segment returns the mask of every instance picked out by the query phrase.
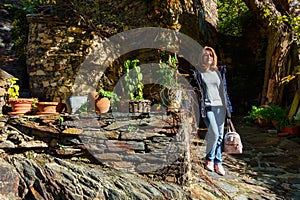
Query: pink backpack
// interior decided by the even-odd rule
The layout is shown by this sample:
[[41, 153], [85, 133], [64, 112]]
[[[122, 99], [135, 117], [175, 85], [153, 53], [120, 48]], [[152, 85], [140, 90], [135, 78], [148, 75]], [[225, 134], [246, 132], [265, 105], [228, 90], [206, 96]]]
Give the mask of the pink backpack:
[[243, 152], [243, 147], [240, 135], [237, 133], [235, 129], [231, 120], [232, 119], [228, 119], [228, 132], [225, 134], [223, 142], [224, 152], [228, 154], [242, 154]]

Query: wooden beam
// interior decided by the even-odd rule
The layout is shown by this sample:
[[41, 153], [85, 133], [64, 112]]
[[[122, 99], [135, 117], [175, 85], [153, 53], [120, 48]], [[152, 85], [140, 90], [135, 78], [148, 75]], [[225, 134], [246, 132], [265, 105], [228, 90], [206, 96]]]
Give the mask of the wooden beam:
[[288, 119], [291, 120], [292, 120], [297, 111], [299, 103], [300, 97], [299, 93], [297, 90], [294, 96], [293, 103], [292, 101], [291, 107], [288, 114]]

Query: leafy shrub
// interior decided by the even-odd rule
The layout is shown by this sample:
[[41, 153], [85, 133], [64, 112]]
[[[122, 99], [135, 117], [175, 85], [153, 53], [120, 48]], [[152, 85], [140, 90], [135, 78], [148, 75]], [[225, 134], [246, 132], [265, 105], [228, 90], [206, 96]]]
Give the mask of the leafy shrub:
[[262, 106], [256, 107], [258, 106], [252, 106], [252, 108], [250, 112], [249, 111], [249, 115], [244, 118], [244, 121], [253, 123], [257, 121], [259, 119], [263, 119], [269, 121], [273, 121], [279, 129], [285, 126], [291, 125], [292, 123], [287, 117], [287, 110], [277, 105], [269, 105], [267, 106]]
[[7, 86], [8, 98], [17, 99], [18, 99], [19, 95], [19, 92], [20, 88], [18, 84], [17, 85], [17, 81], [20, 79], [16, 78], [11, 78], [7, 79]]

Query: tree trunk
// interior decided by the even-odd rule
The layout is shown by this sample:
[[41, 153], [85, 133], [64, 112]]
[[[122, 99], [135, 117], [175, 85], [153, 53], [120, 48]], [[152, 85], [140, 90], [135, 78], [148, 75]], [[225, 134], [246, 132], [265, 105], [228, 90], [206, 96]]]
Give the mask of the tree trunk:
[[[282, 103], [283, 92], [284, 90], [284, 86], [281, 82], [282, 78], [292, 73], [293, 66], [294, 68], [296, 63], [291, 61], [291, 59], [295, 59], [292, 55], [291, 47], [295, 40], [295, 36], [293, 32], [290, 27], [283, 23], [277, 24], [275, 26], [274, 22], [270, 27], [270, 22], [273, 22], [277, 20], [279, 16], [286, 15], [297, 16], [297, 8], [292, 3], [288, 3], [284, 0], [273, 1], [253, 0], [244, 0], [251, 12], [261, 21], [265, 28], [268, 35], [268, 45], [266, 55], [265, 72], [264, 81], [260, 103], [263, 104], [276, 104], [278, 105]], [[270, 15], [266, 16], [265, 12], [267, 9]], [[291, 66], [292, 62], [294, 65]]]
[[[266, 56], [265, 71], [264, 82], [261, 100], [261, 104], [281, 104], [283, 91], [284, 87], [281, 83], [280, 85], [281, 79], [289, 73], [287, 62], [288, 64], [288, 53], [289, 53], [292, 41], [290, 35], [284, 36], [281, 32], [277, 31], [271, 31], [268, 35], [268, 44]], [[270, 81], [274, 81], [271, 87], [268, 88]]]

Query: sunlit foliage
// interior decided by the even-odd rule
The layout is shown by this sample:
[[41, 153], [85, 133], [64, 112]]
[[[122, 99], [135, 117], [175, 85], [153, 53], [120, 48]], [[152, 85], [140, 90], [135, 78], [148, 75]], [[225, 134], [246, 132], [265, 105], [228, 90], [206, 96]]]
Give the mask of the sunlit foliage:
[[221, 0], [217, 1], [219, 20], [218, 26], [219, 30], [219, 32], [225, 35], [232, 36], [241, 36], [243, 32], [243, 24], [249, 19], [250, 13], [248, 8], [245, 3], [241, 0]]

